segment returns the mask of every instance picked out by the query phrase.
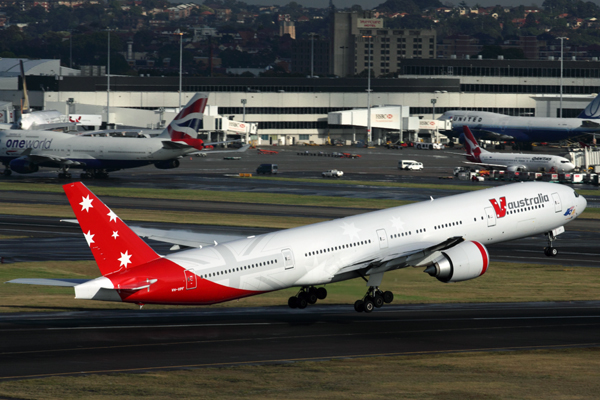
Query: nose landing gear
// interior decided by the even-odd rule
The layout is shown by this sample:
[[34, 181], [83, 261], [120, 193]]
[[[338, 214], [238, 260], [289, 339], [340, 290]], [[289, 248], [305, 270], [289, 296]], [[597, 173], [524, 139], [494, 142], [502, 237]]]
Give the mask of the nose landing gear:
[[291, 308], [297, 308], [302, 309], [306, 308], [310, 304], [315, 304], [319, 300], [324, 300], [327, 296], [327, 290], [323, 287], [316, 288], [312, 286], [310, 287], [304, 287], [300, 289], [296, 296], [293, 296], [288, 299], [288, 306]]
[[544, 248], [544, 254], [549, 257], [555, 257], [558, 253], [558, 249], [554, 247], [553, 246], [553, 241], [557, 239], [553, 232], [548, 232], [546, 234], [548, 241], [548, 246]]
[[354, 305], [355, 311], [360, 312], [364, 312], [368, 313], [372, 312], [376, 308], [381, 308], [384, 304], [388, 304], [392, 302], [394, 297], [392, 291], [387, 291], [383, 292], [377, 287], [371, 286], [363, 298], [356, 301]]

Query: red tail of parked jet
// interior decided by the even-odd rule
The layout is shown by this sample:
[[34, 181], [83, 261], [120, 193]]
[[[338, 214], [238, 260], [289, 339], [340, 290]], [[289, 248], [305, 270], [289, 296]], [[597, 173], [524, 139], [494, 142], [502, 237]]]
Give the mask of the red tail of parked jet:
[[205, 147], [203, 141], [197, 138], [197, 134], [198, 130], [203, 128], [203, 115], [208, 99], [208, 94], [204, 93], [197, 93], [177, 115], [161, 135], [170, 137], [172, 142], [179, 142], [195, 148], [201, 150]]
[[480, 155], [488, 151], [480, 148], [477, 141], [468, 126], [464, 126], [465, 141], [464, 145], [467, 153], [467, 160], [474, 162], [481, 163]]

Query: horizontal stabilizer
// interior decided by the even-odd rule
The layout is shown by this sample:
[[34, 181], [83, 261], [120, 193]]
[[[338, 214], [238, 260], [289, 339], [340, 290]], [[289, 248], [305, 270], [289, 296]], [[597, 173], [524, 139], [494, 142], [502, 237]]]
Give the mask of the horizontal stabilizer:
[[22, 278], [18, 279], [15, 279], [4, 283], [28, 284], [33, 285], [55, 286], [64, 287], [73, 287], [86, 282], [90, 279], [56, 279], [34, 278]]

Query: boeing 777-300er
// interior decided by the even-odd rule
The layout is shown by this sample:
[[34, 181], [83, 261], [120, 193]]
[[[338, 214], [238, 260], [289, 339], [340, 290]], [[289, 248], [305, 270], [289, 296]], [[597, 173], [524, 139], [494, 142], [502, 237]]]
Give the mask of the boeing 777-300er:
[[566, 158], [554, 155], [510, 153], [497, 153], [489, 152], [479, 147], [478, 143], [468, 126], [463, 126], [465, 138], [464, 145], [466, 152], [466, 157], [469, 163], [477, 164], [489, 167], [505, 169], [509, 171], [524, 171], [568, 172], [573, 171], [575, 167], [573, 163]]
[[546, 233], [550, 244], [545, 250], [547, 256], [557, 255], [557, 249], [551, 245], [557, 235], [564, 232], [564, 226], [583, 212], [587, 204], [585, 199], [568, 186], [542, 182], [517, 183], [368, 213], [260, 235], [232, 239], [161, 256], [154, 251], [110, 209], [104, 204], [81, 182], [67, 184], [63, 187], [102, 275], [92, 280], [56, 279], [15, 279], [11, 283], [18, 283], [75, 287], [75, 298], [145, 304], [207, 305], [298, 286], [298, 294], [289, 298], [288, 305], [293, 308], [303, 308], [327, 296], [327, 290], [322, 285], [355, 278], [365, 278], [368, 288], [364, 297], [355, 303], [355, 310], [368, 312], [393, 300], [393, 293], [379, 290], [385, 272], [412, 266], [423, 268], [425, 272], [443, 282], [456, 282], [477, 278], [485, 273], [490, 262], [486, 245]]
[[[169, 169], [179, 167], [179, 157], [198, 152], [215, 143], [206, 143], [197, 138], [198, 130], [202, 128], [203, 114], [208, 98], [206, 93], [197, 93], [158, 137], [152, 138], [141, 135], [134, 137], [125, 136], [121, 137], [102, 131], [88, 132], [79, 135], [41, 130], [8, 130], [0, 131], [0, 161], [5, 166], [4, 175], [8, 176], [13, 171], [23, 174], [34, 173], [41, 167], [59, 168], [61, 172], [58, 177], [65, 178], [71, 177], [67, 170], [71, 168], [83, 169], [82, 178], [95, 177], [102, 178], [108, 176], [108, 172], [154, 164], [158, 169]], [[238, 150], [225, 150], [230, 152], [235, 151], [244, 151], [250, 146], [245, 146]]]
[[460, 137], [462, 142], [463, 127], [468, 125], [477, 139], [499, 141], [532, 142], [554, 142], [593, 133], [600, 133], [600, 95], [593, 100], [577, 118], [528, 117], [510, 116], [490, 112], [478, 111], [450, 110], [444, 113], [439, 120], [451, 120], [452, 130], [443, 132], [448, 137]]

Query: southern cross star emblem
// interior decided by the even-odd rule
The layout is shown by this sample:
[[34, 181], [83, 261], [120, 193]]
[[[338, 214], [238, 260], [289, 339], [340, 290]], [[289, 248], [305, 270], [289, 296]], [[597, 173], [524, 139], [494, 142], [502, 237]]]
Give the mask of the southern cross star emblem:
[[117, 218], [118, 218], [116, 214], [111, 210], [110, 211], [107, 215], [109, 216], [110, 220], [109, 222], [114, 222], [112, 221], [116, 222]]
[[123, 267], [127, 268], [127, 265], [133, 263], [129, 260], [133, 256], [128, 254], [128, 251], [124, 252], [126, 253], [121, 253], [121, 257], [117, 260], [121, 262], [120, 266]]
[[113, 234], [111, 236], [115, 239], [117, 239], [119, 236], [118, 231], [113, 231]]
[[359, 238], [358, 233], [362, 230], [356, 227], [355, 227], [354, 223], [350, 224], [344, 223], [345, 224], [340, 227], [344, 230], [343, 235], [347, 235], [351, 238], [349, 239]]
[[84, 236], [88, 244], [88, 246], [91, 246], [91, 243], [95, 243], [93, 239], [93, 238], [95, 235], [96, 234], [91, 234], [91, 232], [92, 231], [88, 230], [88, 234], [84, 233]]
[[93, 199], [90, 198], [88, 194], [87, 197], [82, 197], [82, 201], [83, 202], [79, 203], [82, 207], [81, 211], [86, 210], [84, 211], [89, 212], [89, 208], [93, 208], [92, 203]]
[[401, 219], [401, 218], [394, 217], [390, 220], [392, 224], [392, 225], [396, 230], [397, 232], [404, 231], [403, 224], [404, 226], [404, 224]]

